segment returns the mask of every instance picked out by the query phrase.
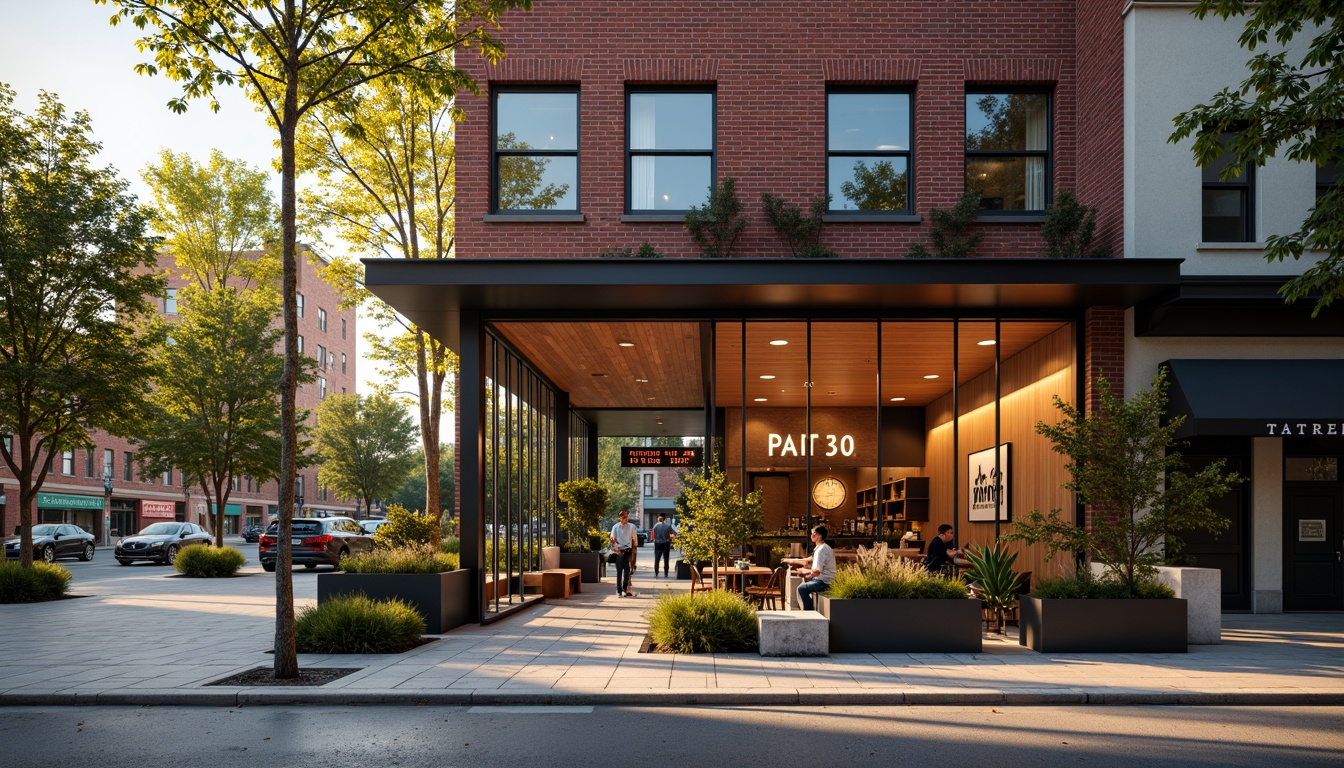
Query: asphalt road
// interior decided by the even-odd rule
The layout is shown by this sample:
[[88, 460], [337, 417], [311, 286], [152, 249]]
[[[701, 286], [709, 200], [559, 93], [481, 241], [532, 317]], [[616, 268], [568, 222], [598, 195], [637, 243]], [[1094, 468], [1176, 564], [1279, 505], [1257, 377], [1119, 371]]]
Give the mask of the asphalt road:
[[213, 768], [263, 765], [340, 767], [407, 766], [483, 768], [658, 765], [775, 768], [779, 766], [1011, 766], [1034, 765], [1137, 766], [1339, 766], [1344, 749], [1344, 708], [1119, 707], [1061, 708], [1044, 707], [822, 708], [811, 710], [773, 708], [461, 707], [258, 707], [238, 709], [155, 707], [0, 708], [0, 742], [6, 745], [5, 765], [118, 768], [122, 766], [182, 766], [205, 760]]

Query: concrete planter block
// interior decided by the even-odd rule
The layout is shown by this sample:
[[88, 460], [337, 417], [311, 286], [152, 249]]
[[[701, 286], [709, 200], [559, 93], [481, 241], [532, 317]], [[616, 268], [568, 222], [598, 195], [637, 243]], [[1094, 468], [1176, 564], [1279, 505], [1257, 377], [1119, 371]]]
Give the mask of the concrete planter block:
[[814, 611], [758, 611], [759, 651], [761, 656], [825, 656], [829, 654], [829, 621], [822, 615]]
[[425, 618], [427, 634], [442, 634], [469, 622], [467, 607], [470, 602], [470, 590], [474, 587], [469, 570], [462, 569], [455, 571], [431, 574], [356, 574], [336, 573], [318, 574], [318, 605], [335, 597], [361, 593], [374, 600], [400, 599], [408, 603]]
[[1196, 645], [1221, 644], [1221, 625], [1222, 575], [1220, 569], [1158, 566], [1158, 579], [1174, 590], [1176, 597], [1187, 601], [1188, 643]]

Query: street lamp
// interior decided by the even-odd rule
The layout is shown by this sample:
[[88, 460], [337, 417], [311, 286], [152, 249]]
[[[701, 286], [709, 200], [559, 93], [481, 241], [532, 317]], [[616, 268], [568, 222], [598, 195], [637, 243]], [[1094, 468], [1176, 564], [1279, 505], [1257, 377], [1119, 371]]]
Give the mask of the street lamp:
[[102, 546], [111, 546], [110, 529], [110, 502], [113, 490], [113, 484], [111, 468], [106, 468], [102, 479], [104, 491], [104, 513], [102, 529]]

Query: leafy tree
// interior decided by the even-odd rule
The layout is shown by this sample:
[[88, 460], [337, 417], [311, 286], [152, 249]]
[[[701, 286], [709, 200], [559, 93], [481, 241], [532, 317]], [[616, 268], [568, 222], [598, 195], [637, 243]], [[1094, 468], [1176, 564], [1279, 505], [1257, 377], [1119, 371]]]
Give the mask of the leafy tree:
[[[415, 465], [414, 439], [415, 426], [403, 406], [384, 393], [369, 396], [329, 394], [317, 408], [317, 448], [320, 459], [319, 482], [340, 496], [363, 499], [366, 510], [373, 500], [386, 498], [399, 489]], [[438, 514], [430, 514], [435, 529], [439, 526]]]
[[692, 206], [685, 217], [684, 225], [705, 258], [731, 258], [736, 240], [747, 226], [747, 217], [742, 213], [743, 205], [734, 192], [735, 181], [731, 176], [721, 181], [718, 186], [709, 188], [709, 197], [703, 207]]
[[1047, 543], [1049, 560], [1060, 550], [1080, 551], [1096, 559], [1125, 586], [1130, 596], [1140, 595], [1140, 584], [1150, 579], [1156, 565], [1164, 561], [1160, 547], [1165, 541], [1168, 555], [1183, 547], [1178, 533], [1199, 528], [1218, 534], [1230, 524], [1208, 505], [1244, 479], [1234, 473], [1224, 474], [1221, 459], [1192, 475], [1186, 474], [1175, 436], [1185, 419], [1177, 416], [1163, 425], [1168, 385], [1164, 370], [1155, 378], [1150, 389], [1137, 392], [1128, 402], [1114, 395], [1105, 376], [1098, 379], [1099, 410], [1092, 416], [1056, 397], [1053, 403], [1065, 416], [1058, 424], [1037, 423], [1036, 432], [1052, 440], [1054, 451], [1068, 457], [1071, 480], [1062, 487], [1075, 492], [1078, 502], [1093, 506], [1091, 525], [1082, 528], [1060, 518], [1058, 508], [1045, 515], [1035, 509], [1003, 539]]
[[187, 154], [163, 149], [158, 163], [147, 166], [141, 175], [153, 194], [155, 223], [184, 278], [206, 291], [225, 286], [246, 291], [258, 286], [278, 297], [275, 287], [280, 278], [280, 263], [277, 251], [265, 247], [279, 238], [274, 200], [268, 188], [266, 172], [212, 150], [208, 164], [198, 164]]
[[437, 544], [440, 537], [440, 530], [431, 516], [416, 514], [399, 505], [389, 506], [387, 513], [387, 523], [380, 525], [374, 534], [375, 544], [380, 547], [393, 549]]
[[1094, 243], [1096, 208], [1083, 205], [1072, 192], [1063, 189], [1057, 195], [1053, 204], [1048, 208], [1041, 232], [1044, 243], [1041, 254], [1050, 258], [1105, 258], [1110, 256], [1110, 248], [1103, 243]]
[[[558, 514], [558, 521], [561, 527], [568, 535], [568, 546], [576, 551], [585, 551], [588, 546], [588, 538], [597, 532], [603, 515], [608, 506], [609, 493], [606, 487], [591, 478], [583, 477], [562, 482], [557, 487], [557, 498], [567, 506]], [[575, 550], [575, 544], [581, 545]]]
[[[507, 210], [543, 210], [555, 208], [569, 191], [569, 184], [552, 184], [542, 185], [545, 170], [551, 161], [543, 156], [514, 155], [509, 157], [509, 161], [500, 165], [498, 182], [499, 208]], [[497, 137], [497, 148], [523, 150], [532, 148], [527, 142], [517, 140], [514, 134], [510, 132]]]
[[729, 481], [719, 467], [711, 465], [704, 476], [692, 476], [685, 479], [686, 485], [682, 495], [685, 501], [681, 530], [678, 539], [679, 546], [692, 562], [704, 559], [712, 560], [713, 583], [717, 583], [719, 562], [731, 548], [742, 544], [750, 537], [759, 534], [764, 526], [761, 508], [762, 492], [759, 488], [744, 496], [740, 495], [736, 484]]
[[818, 194], [810, 200], [811, 216], [804, 215], [800, 207], [768, 193], [762, 195], [762, 202], [768, 219], [775, 231], [784, 241], [795, 258], [834, 258], [836, 254], [819, 243], [823, 220], [830, 204], [830, 194]]
[[[1248, 164], [1260, 166], [1284, 148], [1287, 159], [1344, 168], [1344, 36], [1344, 3], [1339, 0], [1201, 0], [1192, 12], [1202, 20], [1211, 14], [1224, 20], [1245, 16], [1245, 26], [1239, 38], [1240, 46], [1252, 52], [1269, 45], [1271, 36], [1276, 50], [1263, 50], [1248, 61], [1249, 76], [1235, 89], [1227, 88], [1175, 118], [1176, 129], [1168, 141], [1178, 142], [1195, 135], [1193, 151], [1198, 166], [1206, 168], [1226, 153], [1231, 157], [1221, 176], [1226, 181]], [[1344, 295], [1344, 177], [1340, 177], [1320, 196], [1296, 233], [1267, 236], [1265, 258], [1271, 262], [1300, 259], [1306, 249], [1325, 251], [1325, 257], [1282, 286], [1280, 292], [1288, 303], [1319, 293], [1313, 316]], [[1309, 26], [1315, 33], [1301, 54], [1284, 50]], [[1235, 133], [1229, 145], [1224, 148], [1219, 139], [1223, 133]]]
[[621, 448], [626, 447], [643, 446], [646, 438], [636, 437], [598, 437], [598, 460], [597, 481], [607, 490], [607, 503], [602, 518], [604, 526], [609, 529], [616, 519], [620, 511], [633, 509], [638, 499], [638, 472], [634, 467], [621, 467]]
[[979, 191], [969, 188], [950, 211], [935, 208], [931, 209], [932, 230], [930, 236], [932, 251], [921, 243], [912, 244], [907, 255], [911, 258], [964, 258], [970, 256], [983, 238], [983, 233], [972, 229], [979, 212]]
[[[422, 451], [416, 450], [414, 464], [410, 474], [399, 490], [390, 497], [389, 502], [417, 511], [427, 498], [423, 456]], [[440, 445], [438, 481], [439, 485], [438, 497], [450, 505], [455, 495], [454, 470], [454, 447], [452, 443], [445, 443]], [[452, 510], [449, 506], [444, 510]]]
[[896, 172], [891, 161], [877, 161], [871, 169], [862, 160], [854, 164], [854, 181], [842, 182], [841, 191], [845, 198], [854, 203], [857, 209], [863, 211], [900, 211], [909, 208], [907, 195], [908, 175], [905, 171]]
[[127, 192], [127, 183], [112, 170], [91, 165], [98, 150], [87, 113], [70, 114], [53, 94], [41, 93], [35, 114], [24, 116], [12, 107], [15, 92], [0, 83], [0, 421], [10, 438], [0, 443], [0, 454], [17, 481], [22, 567], [32, 568], [33, 506], [56, 454], [93, 445], [91, 434], [99, 430], [118, 436], [134, 435], [144, 414], [143, 402], [148, 393], [152, 352], [159, 341], [150, 329], [151, 297], [163, 295], [164, 283], [155, 273], [157, 240], [148, 234], [149, 215]]
[[282, 429], [279, 506], [279, 560], [277, 564], [277, 614], [273, 676], [289, 680], [299, 675], [294, 640], [293, 590], [288, 546], [294, 510], [294, 485], [299, 458], [295, 396], [301, 366], [297, 346], [296, 134], [302, 120], [322, 104], [349, 100], [360, 86], [387, 76], [403, 77], [413, 90], [430, 93], [446, 101], [463, 88], [475, 91], [476, 84], [453, 64], [453, 50], [473, 44], [492, 62], [503, 54], [490, 32], [506, 10], [531, 7], [531, 0], [466, 0], [420, 3], [403, 0], [328, 0], [314, 4], [289, 0], [95, 0], [118, 8], [110, 22], [130, 21], [147, 34], [136, 45], [154, 59], [136, 66], [141, 74], [163, 74], [183, 84], [183, 95], [168, 101], [171, 110], [184, 111], [190, 98], [211, 98], [211, 108], [219, 109], [212, 96], [215, 87], [242, 84], [277, 130], [280, 155], [281, 187], [280, 209], [285, 366], [280, 385]]
[[151, 399], [153, 416], [142, 436], [136, 439], [142, 474], [155, 475], [176, 468], [197, 484], [214, 510], [213, 527], [217, 546], [223, 547], [225, 512], [235, 478], [249, 477], [260, 483], [276, 478], [280, 452], [280, 415], [277, 391], [284, 358], [276, 350], [281, 332], [274, 324], [279, 299], [275, 291], [260, 288], [245, 292], [220, 285], [211, 291], [193, 285], [183, 289], [179, 319], [174, 322], [159, 321], [172, 341], [161, 348], [155, 362], [157, 389]]

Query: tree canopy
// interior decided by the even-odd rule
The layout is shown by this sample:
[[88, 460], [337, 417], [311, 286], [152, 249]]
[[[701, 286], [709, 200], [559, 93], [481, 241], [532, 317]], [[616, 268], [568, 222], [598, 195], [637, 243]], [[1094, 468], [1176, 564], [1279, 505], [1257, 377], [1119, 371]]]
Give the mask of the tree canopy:
[[[1239, 39], [1240, 46], [1255, 54], [1248, 62], [1249, 75], [1236, 88], [1225, 88], [1206, 101], [1175, 117], [1176, 129], [1168, 140], [1176, 143], [1194, 135], [1193, 154], [1198, 165], [1205, 169], [1227, 154], [1230, 158], [1221, 175], [1224, 180], [1234, 178], [1248, 163], [1261, 167], [1282, 150], [1286, 158], [1334, 170], [1334, 181], [1320, 194], [1296, 233], [1268, 235], [1265, 254], [1267, 261], [1299, 260], [1308, 250], [1323, 253], [1323, 258], [1283, 285], [1279, 292], [1289, 302], [1317, 295], [1313, 316], [1344, 295], [1344, 179], [1338, 172], [1344, 165], [1344, 0], [1201, 0], [1192, 12], [1201, 20], [1212, 14], [1224, 20], [1244, 17], [1245, 25]], [[1295, 44], [1303, 33], [1311, 37], [1305, 45]], [[1234, 137], [1224, 147], [1221, 136], [1230, 132]]]
[[144, 416], [143, 402], [149, 391], [151, 353], [158, 341], [149, 327], [153, 297], [163, 295], [164, 282], [155, 274], [157, 240], [148, 233], [149, 215], [127, 191], [127, 183], [112, 169], [93, 166], [98, 148], [87, 113], [69, 113], [54, 94], [42, 93], [35, 113], [25, 116], [13, 108], [14, 92], [0, 83], [0, 421], [11, 436], [0, 445], [0, 455], [17, 480], [22, 542], [21, 563], [30, 568], [33, 503], [56, 453], [91, 446], [94, 430], [125, 437], [135, 433]]
[[400, 488], [415, 466], [416, 454], [414, 448], [415, 427], [404, 407], [387, 395], [382, 393], [369, 396], [329, 394], [317, 408], [317, 448], [320, 459], [318, 482], [341, 497], [362, 499], [367, 510], [372, 501], [388, 498]]
[[744, 544], [750, 536], [758, 535], [764, 525], [761, 510], [762, 492], [759, 488], [744, 496], [740, 494], [738, 486], [729, 480], [719, 467], [711, 465], [704, 476], [695, 475], [684, 477], [686, 487], [681, 497], [684, 503], [681, 531], [678, 536], [678, 544], [691, 560], [708, 559], [713, 562], [715, 584], [720, 560], [731, 548]]

